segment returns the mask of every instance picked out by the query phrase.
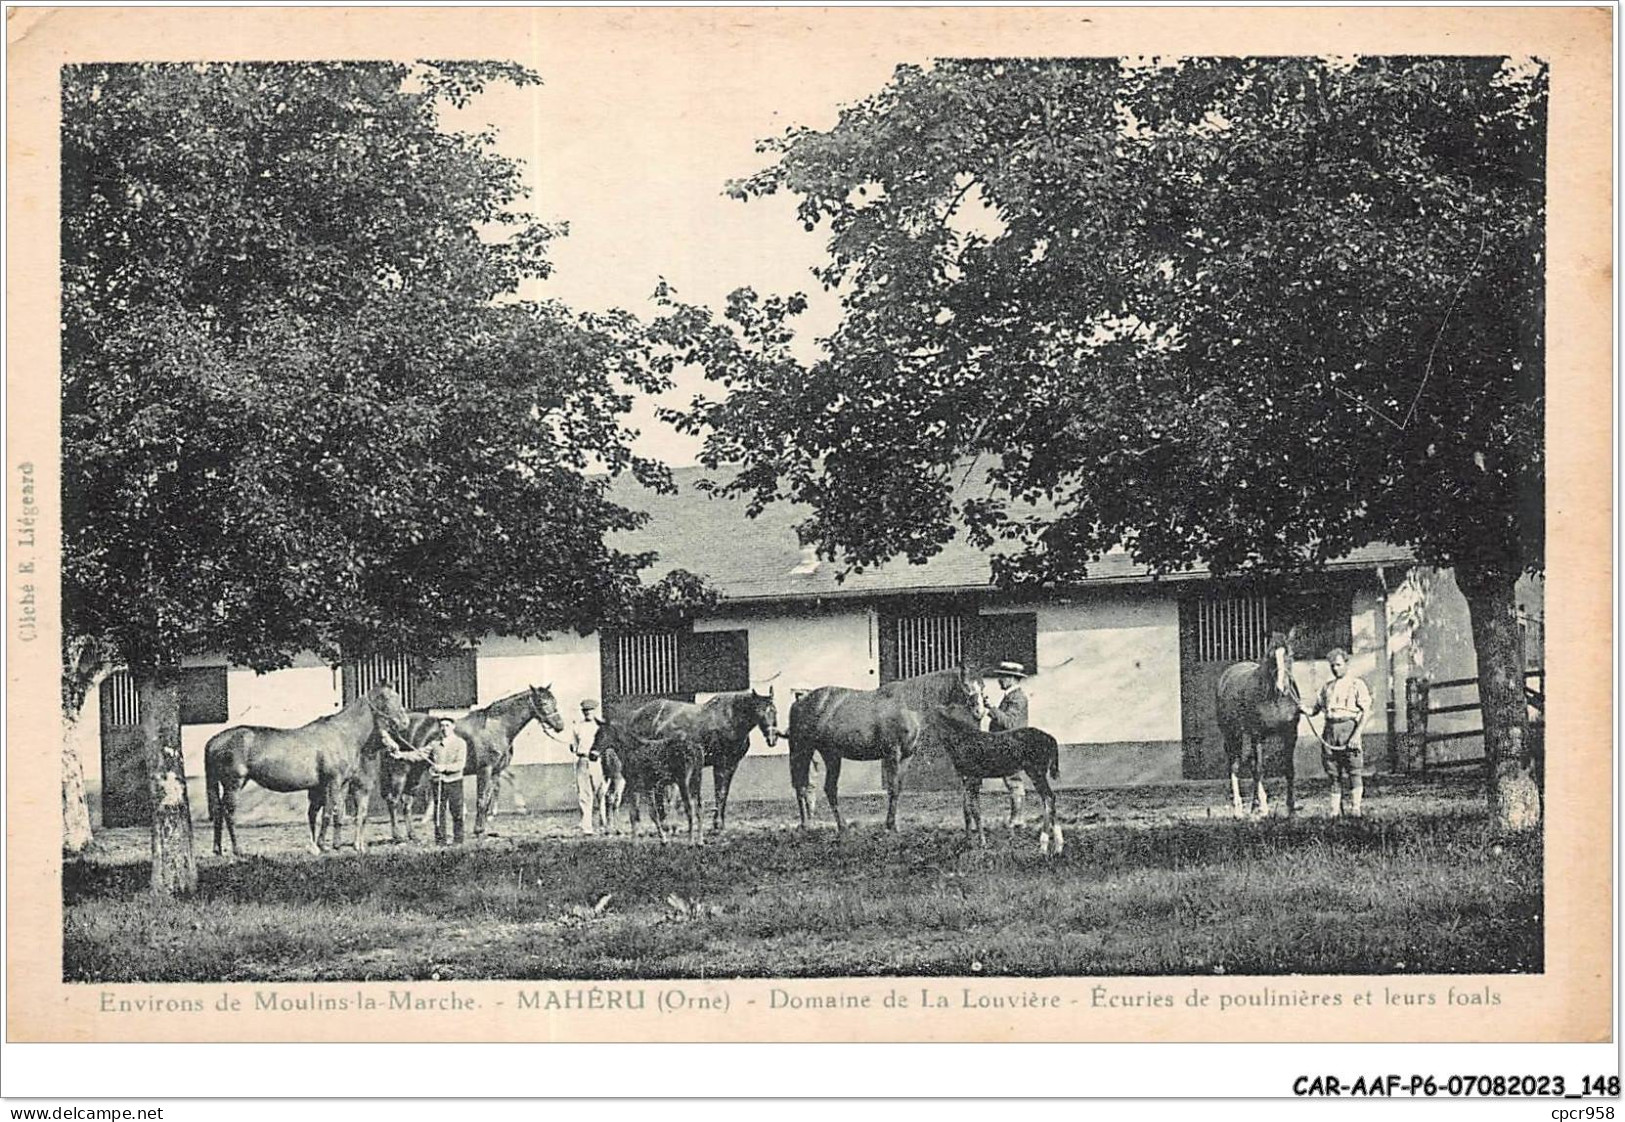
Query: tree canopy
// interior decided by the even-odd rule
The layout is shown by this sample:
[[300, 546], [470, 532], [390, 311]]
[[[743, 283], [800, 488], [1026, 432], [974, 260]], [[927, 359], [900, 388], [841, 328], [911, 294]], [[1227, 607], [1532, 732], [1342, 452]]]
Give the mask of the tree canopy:
[[[962, 521], [982, 544], [1002, 539], [1019, 548], [1004, 577], [1065, 582], [1118, 544], [1159, 571], [1206, 563], [1218, 572], [1307, 570], [1374, 540], [1409, 546], [1425, 561], [1510, 576], [1543, 567], [1543, 269], [1546, 70], [1540, 63], [1432, 57], [1337, 59], [954, 60], [898, 69], [885, 89], [844, 111], [830, 130], [793, 129], [762, 146], [776, 161], [729, 189], [741, 199], [793, 191], [803, 223], [830, 231], [822, 282], [840, 293], [844, 312], [821, 360], [804, 369], [785, 350], [796, 302], [739, 293], [721, 320], [688, 308], [668, 316], [666, 341], [727, 386], [725, 399], [699, 399], [675, 419], [705, 436], [708, 463], [738, 466], [729, 487], [763, 502], [788, 495], [813, 507], [805, 535], [856, 565], [930, 556]], [[967, 470], [986, 472], [988, 486], [962, 487]]]
[[668, 485], [663, 467], [633, 454], [622, 420], [631, 387], [657, 391], [665, 382], [637, 353], [637, 326], [627, 315], [579, 315], [555, 303], [519, 298], [523, 281], [548, 275], [547, 243], [564, 231], [524, 211], [521, 168], [495, 151], [492, 136], [449, 131], [440, 116], [495, 81], [535, 84], [538, 76], [508, 63], [75, 65], [62, 76], [64, 634], [94, 642], [138, 672], [211, 651], [260, 670], [278, 667], [303, 649], [329, 656], [388, 645], [423, 653], [490, 632], [527, 635], [602, 624], [700, 595], [690, 581], [646, 591], [637, 576], [651, 558], [615, 551], [605, 540], [641, 517], [608, 501], [601, 468]]

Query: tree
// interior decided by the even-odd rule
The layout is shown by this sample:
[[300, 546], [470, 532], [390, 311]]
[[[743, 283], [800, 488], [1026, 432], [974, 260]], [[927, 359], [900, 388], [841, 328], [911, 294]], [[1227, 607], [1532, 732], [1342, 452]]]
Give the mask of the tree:
[[[1217, 573], [1301, 573], [1371, 541], [1409, 545], [1423, 563], [1454, 567], [1473, 616], [1495, 819], [1510, 825], [1528, 787], [1519, 767], [1525, 712], [1516, 644], [1514, 581], [1543, 569], [1543, 335], [1545, 67], [1481, 58], [948, 61], [899, 69], [885, 89], [843, 112], [831, 130], [794, 129], [763, 146], [777, 161], [730, 190], [742, 200], [790, 190], [806, 227], [830, 230], [823, 284], [840, 292], [844, 313], [822, 359], [804, 370], [788, 356], [791, 305], [740, 292], [720, 321], [696, 309], [674, 309], [662, 329], [665, 344], [727, 385], [725, 400], [698, 399], [675, 419], [706, 437], [706, 462], [740, 466], [727, 488], [762, 503], [784, 495], [812, 506], [804, 537], [857, 566], [936, 552], [961, 519], [976, 542], [1011, 547], [1001, 580], [1066, 583], [1116, 544], [1161, 573], [1205, 562]], [[967, 462], [986, 465], [985, 478], [963, 492]]]
[[610, 549], [605, 536], [639, 525], [640, 517], [606, 500], [608, 472], [630, 471], [651, 487], [669, 486], [664, 467], [633, 455], [619, 417], [630, 407], [627, 386], [658, 389], [628, 315], [577, 316], [558, 304], [518, 299], [521, 282], [547, 275], [546, 244], [562, 231], [522, 211], [519, 167], [493, 151], [491, 136], [446, 132], [438, 115], [494, 81], [538, 82], [521, 67], [476, 63], [93, 66], [63, 70], [63, 438], [65, 691], [86, 648], [128, 668], [138, 685], [155, 800], [154, 888], [185, 892], [194, 882], [175, 696], [175, 672], [184, 656], [212, 651], [264, 672], [309, 649], [332, 661], [386, 646], [428, 656], [491, 631], [528, 637], [568, 627], [586, 631], [635, 611], [648, 597], [637, 576], [652, 558]]

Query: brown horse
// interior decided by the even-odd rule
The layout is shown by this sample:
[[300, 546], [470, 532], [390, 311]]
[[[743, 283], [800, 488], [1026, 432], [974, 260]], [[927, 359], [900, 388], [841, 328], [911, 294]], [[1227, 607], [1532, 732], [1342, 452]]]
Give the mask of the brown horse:
[[207, 800], [214, 829], [214, 853], [222, 854], [222, 831], [229, 833], [233, 854], [242, 854], [234, 828], [238, 792], [250, 780], [274, 792], [308, 791], [308, 817], [312, 847], [319, 852], [330, 827], [333, 849], [339, 846], [346, 794], [354, 793], [359, 810], [355, 848], [365, 850], [364, 824], [369, 794], [383, 751], [380, 729], [401, 736], [409, 723], [399, 695], [390, 686], [379, 684], [337, 712], [294, 729], [237, 726], [217, 734], [208, 741], [204, 753]]
[[1237, 818], [1243, 814], [1238, 775], [1243, 758], [1243, 737], [1251, 740], [1250, 764], [1254, 785], [1252, 809], [1263, 816], [1270, 812], [1264, 782], [1266, 740], [1277, 740], [1284, 763], [1288, 817], [1295, 815], [1295, 750], [1301, 700], [1293, 675], [1295, 627], [1286, 633], [1271, 632], [1262, 663], [1237, 663], [1223, 670], [1216, 684], [1217, 716], [1229, 764], [1232, 801]]
[[702, 779], [706, 756], [698, 735], [679, 728], [660, 738], [642, 738], [605, 720], [600, 725], [592, 747], [602, 761], [614, 757], [624, 775], [631, 837], [636, 841], [640, 822], [639, 801], [647, 801], [662, 844], [666, 841], [665, 787], [673, 784], [679, 792], [688, 822], [690, 843], [704, 845]]
[[839, 832], [845, 829], [837, 801], [841, 760], [880, 760], [888, 799], [886, 828], [895, 831], [897, 806], [907, 762], [918, 749], [942, 737], [939, 709], [960, 710], [979, 722], [983, 708], [979, 677], [963, 666], [890, 683], [875, 692], [827, 685], [797, 698], [791, 708], [789, 725], [791, 782], [796, 794], [801, 828], [806, 828], [812, 805], [808, 795], [810, 765], [816, 752], [825, 767], [825, 794]]
[[[484, 834], [486, 819], [498, 793], [496, 779], [510, 764], [513, 751], [512, 740], [532, 719], [557, 733], [565, 727], [550, 686], [529, 687], [455, 719], [454, 729], [469, 745], [465, 774], [478, 776], [474, 835]], [[425, 783], [429, 767], [427, 760], [401, 759], [385, 752], [380, 770], [380, 792], [390, 815], [392, 838], [400, 840], [398, 818], [405, 818], [406, 837], [413, 840], [415, 833], [410, 803], [412, 795]], [[437, 735], [439, 717], [412, 712], [405, 746], [422, 751]]]
[[[1045, 809], [1039, 852], [1061, 855], [1065, 839], [1056, 820], [1057, 798], [1049, 780], [1059, 778], [1058, 741], [1048, 733], [1030, 726], [998, 732], [983, 731], [976, 722], [954, 710], [939, 710], [945, 732], [942, 741], [950, 760], [963, 785], [963, 809], [967, 838], [974, 827], [980, 845], [986, 846], [979, 806], [982, 783], [985, 778], [1005, 778], [1024, 771], [1031, 779]], [[1013, 833], [1019, 810], [1013, 801], [1009, 826]]]
[[702, 704], [659, 699], [639, 707], [626, 719], [626, 732], [643, 739], [661, 738], [682, 730], [697, 738], [704, 748], [705, 766], [713, 768], [715, 806], [713, 828], [719, 833], [724, 829], [728, 797], [734, 775], [748, 751], [752, 729], [758, 729], [769, 746], [776, 744], [778, 735], [776, 706], [771, 690], [765, 695], [749, 691], [718, 694]]

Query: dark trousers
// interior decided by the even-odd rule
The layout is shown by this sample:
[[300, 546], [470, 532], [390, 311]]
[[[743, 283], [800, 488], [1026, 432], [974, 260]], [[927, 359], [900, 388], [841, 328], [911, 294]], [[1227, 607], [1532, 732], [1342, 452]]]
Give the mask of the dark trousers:
[[448, 783], [435, 780], [435, 836], [437, 843], [446, 844], [450, 834], [450, 840], [460, 844], [464, 841], [463, 784], [462, 776]]
[[1333, 779], [1344, 794], [1363, 794], [1363, 748], [1351, 746], [1350, 741], [1356, 724], [1354, 720], [1329, 720], [1325, 721], [1324, 741], [1332, 747], [1322, 747], [1322, 761], [1327, 774]]

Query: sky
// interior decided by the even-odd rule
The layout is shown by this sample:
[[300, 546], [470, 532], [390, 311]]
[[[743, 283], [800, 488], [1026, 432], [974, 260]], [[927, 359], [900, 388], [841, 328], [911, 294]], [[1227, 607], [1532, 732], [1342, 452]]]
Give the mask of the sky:
[[[683, 300], [721, 309], [729, 292], [747, 284], [762, 293], [806, 292], [811, 305], [800, 321], [804, 357], [815, 338], [835, 326], [839, 310], [835, 297], [822, 292], [809, 270], [822, 261], [827, 227], [808, 234], [795, 218], [793, 195], [741, 202], [723, 195], [727, 180], [752, 174], [773, 160], [755, 150], [757, 141], [795, 125], [831, 127], [840, 108], [883, 87], [898, 59], [840, 57], [833, 66], [809, 65], [803, 52], [775, 49], [773, 41], [732, 39], [722, 27], [713, 35], [690, 39], [681, 53], [660, 38], [638, 35], [561, 45], [539, 42], [515, 58], [542, 74], [544, 86], [490, 91], [446, 123], [465, 130], [489, 124], [498, 130], [498, 150], [524, 163], [533, 193], [528, 205], [543, 220], [569, 222], [570, 234], [549, 246], [555, 272], [535, 290], [583, 311], [622, 307], [644, 317], [656, 313], [649, 296], [663, 276]], [[627, 423], [641, 431], [636, 449], [678, 467], [693, 463], [700, 444], [654, 418], [655, 401], [640, 399]], [[684, 405], [706, 382], [691, 371], [659, 403]]]

